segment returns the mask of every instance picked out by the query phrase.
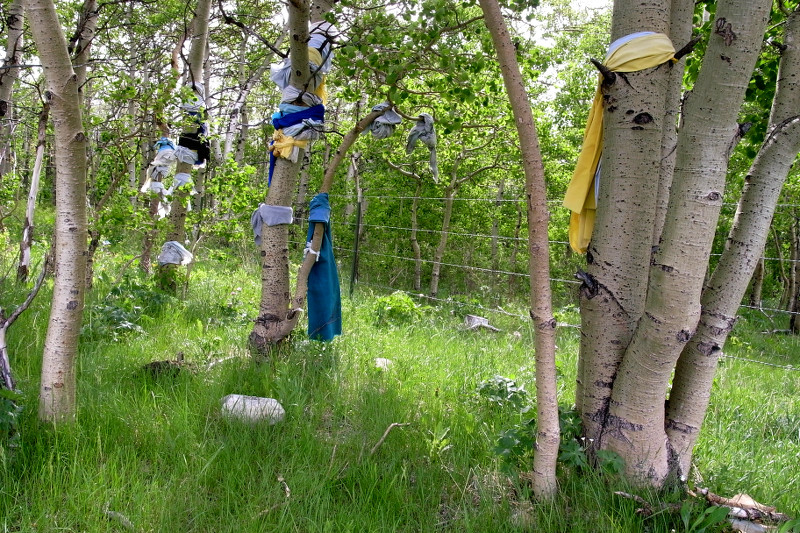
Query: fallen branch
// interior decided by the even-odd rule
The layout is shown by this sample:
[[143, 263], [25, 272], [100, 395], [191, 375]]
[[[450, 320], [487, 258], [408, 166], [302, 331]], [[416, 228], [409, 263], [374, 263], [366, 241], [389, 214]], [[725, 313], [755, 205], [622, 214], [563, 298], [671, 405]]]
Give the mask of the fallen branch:
[[410, 425], [410, 423], [391, 423], [387, 428], [380, 439], [370, 451], [369, 455], [372, 456], [383, 443], [386, 439], [391, 430], [397, 427], [401, 427]]
[[717, 506], [726, 507], [730, 509], [729, 517], [751, 521], [756, 520], [781, 523], [780, 522], [788, 522], [791, 518], [785, 514], [777, 512], [776, 508], [767, 506], [755, 501], [748, 494], [738, 494], [731, 498], [722, 497], [711, 492], [707, 489], [699, 488], [695, 492], [691, 491], [686, 491], [689, 495], [705, 500], [710, 503]]

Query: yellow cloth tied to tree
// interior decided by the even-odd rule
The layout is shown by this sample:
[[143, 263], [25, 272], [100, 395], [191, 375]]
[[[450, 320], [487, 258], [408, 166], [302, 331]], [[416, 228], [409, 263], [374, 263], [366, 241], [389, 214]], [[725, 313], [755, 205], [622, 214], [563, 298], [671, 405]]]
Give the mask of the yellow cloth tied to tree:
[[[314, 92], [321, 99], [323, 104], [327, 105], [328, 95], [326, 85], [326, 76], [322, 74], [321, 79]], [[312, 47], [308, 47], [309, 61], [315, 63], [318, 67], [323, 65], [323, 59], [319, 50]]]
[[[594, 181], [603, 148], [603, 96], [601, 88], [602, 76], [599, 76], [597, 88], [585, 131], [583, 144], [572, 179], [565, 194], [563, 205], [572, 211], [569, 229], [569, 239], [572, 249], [581, 254], [586, 252], [591, 238], [595, 220], [596, 204]], [[674, 59], [675, 50], [671, 41], [666, 34], [651, 32], [640, 32], [623, 37], [611, 44], [603, 65], [615, 72], [634, 72], [654, 67]]]
[[273, 144], [269, 147], [275, 157], [281, 157], [292, 160], [296, 162], [297, 155], [292, 156], [295, 147], [303, 148], [303, 149], [307, 148], [308, 142], [307, 140], [298, 140], [291, 136], [284, 135], [282, 130], [276, 130], [273, 135]]

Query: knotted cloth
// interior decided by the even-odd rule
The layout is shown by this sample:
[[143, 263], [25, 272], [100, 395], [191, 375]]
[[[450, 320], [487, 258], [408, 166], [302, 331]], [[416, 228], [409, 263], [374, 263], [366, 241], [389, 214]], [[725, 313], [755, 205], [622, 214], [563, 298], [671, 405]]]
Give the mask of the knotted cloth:
[[[603, 141], [603, 109], [602, 76], [599, 76], [597, 89], [587, 122], [582, 149], [571, 181], [566, 192], [563, 205], [572, 211], [569, 229], [569, 238], [572, 249], [581, 254], [585, 253], [591, 238], [596, 214], [596, 199], [594, 183], [602, 151]], [[652, 32], [638, 32], [621, 38], [610, 45], [608, 53], [603, 64], [613, 72], [634, 72], [654, 67], [674, 59], [675, 50], [671, 41], [666, 34]]]

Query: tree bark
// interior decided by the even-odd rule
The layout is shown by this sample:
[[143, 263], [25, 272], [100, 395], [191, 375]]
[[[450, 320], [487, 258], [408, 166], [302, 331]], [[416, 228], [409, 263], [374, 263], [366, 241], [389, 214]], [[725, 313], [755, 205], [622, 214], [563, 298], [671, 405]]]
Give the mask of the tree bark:
[[23, 225], [22, 238], [20, 244], [20, 254], [17, 272], [17, 280], [24, 283], [27, 279], [30, 271], [31, 259], [31, 251], [34, 235], [34, 217], [39, 188], [42, 165], [46, 144], [47, 123], [49, 119], [50, 103], [45, 101], [39, 116], [38, 127], [38, 134], [34, 166], [31, 176], [31, 180], [27, 202], [25, 219]]
[[[211, 0], [198, 0], [197, 7], [192, 23], [192, 33], [190, 50], [187, 58], [188, 80], [191, 83], [203, 84], [203, 66], [207, 49], [208, 29], [211, 5]], [[169, 216], [170, 227], [168, 231], [167, 240], [180, 242], [182, 245], [186, 240], [186, 228], [187, 205], [191, 187], [177, 187], [173, 192], [170, 212]], [[176, 165], [176, 174], [183, 173], [192, 174], [193, 165], [179, 160]]]
[[76, 356], [84, 303], [85, 285], [87, 220], [86, 213], [86, 136], [83, 131], [78, 80], [71, 63], [66, 42], [53, 2], [48, 0], [28, 0], [26, 7], [33, 36], [43, 65], [52, 104], [52, 112], [55, 129], [56, 171], [55, 274], [51, 311], [44, 347], [40, 392], [39, 419], [54, 423], [74, 420], [76, 411], [76, 385], [74, 361]]
[[552, 298], [550, 286], [548, 231], [549, 214], [547, 203], [543, 164], [536, 129], [527, 94], [516, 57], [516, 51], [496, 0], [480, 0], [485, 23], [491, 35], [498, 58], [517, 127], [526, 179], [526, 192], [528, 204], [529, 247], [530, 261], [529, 265], [531, 300], [530, 314], [536, 331], [535, 340], [536, 385], [537, 395], [537, 446], [533, 463], [533, 489], [536, 496], [545, 499], [552, 498], [557, 491], [556, 472], [556, 463], [560, 438], [557, 397], [555, 357], [555, 333], [556, 323], [552, 313]]
[[710, 393], [719, 355], [735, 322], [737, 310], [757, 265], [762, 264], [761, 257], [782, 186], [800, 149], [800, 10], [796, 9], [789, 17], [784, 29], [784, 48], [782, 52], [776, 90], [770, 115], [767, 136], [748, 173], [731, 230], [718, 265], [703, 292], [701, 304], [702, 312], [699, 324], [692, 338], [684, 348], [677, 365], [666, 420], [667, 435], [678, 456], [682, 472], [688, 472], [694, 447], [709, 401]]
[[[652, 236], [657, 190], [652, 184], [659, 180], [666, 97], [671, 67], [664, 65], [619, 76], [612, 84], [604, 86], [604, 134], [601, 179], [594, 230], [587, 254], [587, 280], [581, 290], [581, 320], [582, 332], [575, 404], [580, 405], [584, 434], [593, 449], [598, 446], [607, 415], [614, 381], [625, 351], [644, 311], [648, 268], [651, 256], [651, 238], [643, 239], [642, 235]], [[665, 33], [669, 32], [669, 4], [655, 0], [640, 1], [620, 0], [615, 2], [611, 38], [612, 42], [626, 35], [643, 30]]]
[[760, 49], [771, 2], [761, 0], [745, 2], [719, 2], [716, 13], [715, 32], [711, 37], [693, 93], [684, 106], [685, 115], [679, 136], [670, 202], [660, 245], [650, 264], [646, 305], [617, 373], [602, 436], [601, 447], [617, 452], [625, 459], [627, 475], [640, 483], [663, 485], [671, 474], [685, 474], [673, 460], [671, 444], [665, 431], [664, 399], [672, 371], [682, 349], [691, 338], [700, 317], [700, 300], [707, 263], [722, 202], [729, 149], [734, 133], [738, 130], [736, 119]]
[[[12, 97], [15, 83], [19, 76], [19, 69], [15, 66], [20, 64], [22, 59], [24, 27], [24, 0], [13, 0], [7, 9], [6, 22], [7, 31], [6, 54], [3, 63], [4, 70], [0, 70], [0, 119], [12, 118], [13, 114]], [[13, 140], [13, 130], [12, 121], [3, 119], [3, 125], [0, 131], [0, 176], [5, 175], [12, 167], [12, 161], [14, 157]]]

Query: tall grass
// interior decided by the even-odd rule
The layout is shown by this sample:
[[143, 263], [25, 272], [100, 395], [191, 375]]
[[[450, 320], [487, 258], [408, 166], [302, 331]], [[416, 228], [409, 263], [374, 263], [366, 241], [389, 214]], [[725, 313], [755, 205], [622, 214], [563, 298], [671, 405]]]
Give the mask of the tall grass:
[[[303, 331], [295, 332], [291, 349], [269, 362], [256, 363], [247, 356], [245, 343], [259, 296], [258, 275], [224, 261], [207, 260], [200, 254], [186, 300], [163, 296], [133, 270], [121, 276], [110, 256], [99, 256], [98, 282], [88, 301], [79, 365], [78, 416], [75, 425], [54, 428], [36, 422], [39, 363], [49, 296], [45, 293], [10, 332], [12, 363], [25, 399], [17, 444], [0, 448], [0, 527], [4, 531], [170, 531], [610, 531], [671, 531], [679, 521], [665, 512], [646, 519], [635, 513], [637, 504], [613, 495], [614, 490], [630, 490], [619, 478], [560, 467], [560, 494], [553, 503], [533, 503], [523, 466], [509, 471], [494, 450], [500, 433], [527, 421], [531, 415], [477, 394], [478, 385], [496, 375], [508, 377], [531, 392], [525, 403], [533, 402], [534, 376], [531, 330], [527, 322], [508, 316], [492, 317], [502, 332], [464, 331], [459, 307], [426, 307], [419, 319], [400, 324], [376, 324], [376, 296], [364, 290], [344, 301], [345, 335], [328, 344], [308, 341]], [[800, 515], [800, 373], [733, 360], [726, 360], [720, 371], [696, 460], [703, 484], [719, 494], [746, 493], [789, 514]], [[220, 398], [232, 392], [280, 399], [287, 412], [285, 421], [275, 426], [245, 424], [220, 417]], [[780, 349], [798, 361], [795, 339], [760, 335], [761, 324], [746, 320], [737, 327], [731, 355]], [[566, 407], [573, 402], [578, 331], [564, 328], [558, 335], [560, 402]], [[149, 361], [175, 359], [180, 351], [193, 366], [192, 371], [152, 376], [141, 368]], [[376, 357], [389, 358], [393, 365], [384, 371], [374, 365]], [[676, 495], [643, 494], [653, 502]], [[397, 423], [383, 441], [375, 447], [391, 424]], [[113, 291], [121, 278], [126, 291]]]

